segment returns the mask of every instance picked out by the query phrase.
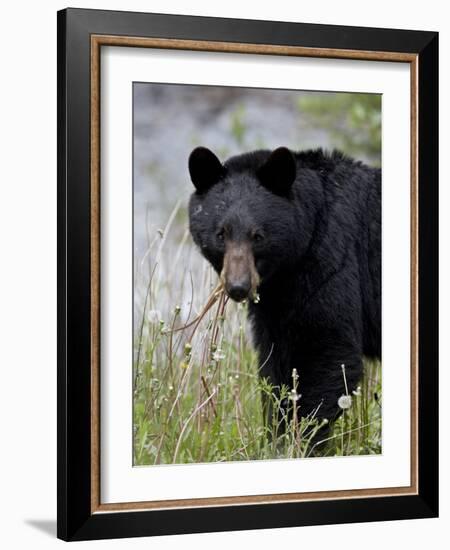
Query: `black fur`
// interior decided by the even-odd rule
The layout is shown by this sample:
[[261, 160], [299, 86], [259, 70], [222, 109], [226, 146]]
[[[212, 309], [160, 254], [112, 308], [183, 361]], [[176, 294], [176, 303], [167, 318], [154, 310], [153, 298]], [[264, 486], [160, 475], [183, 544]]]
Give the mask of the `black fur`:
[[[200, 153], [192, 153], [190, 162], [200, 182], [200, 190], [192, 195], [189, 207], [191, 232], [196, 243], [218, 273], [222, 270], [225, 245], [220, 233], [225, 227], [232, 241], [249, 240], [256, 232], [264, 237], [252, 242], [255, 265], [261, 278], [259, 303], [248, 302], [254, 342], [262, 366], [261, 375], [267, 377], [276, 385], [286, 384], [292, 387], [292, 371], [295, 367], [299, 373], [300, 415], [306, 415], [319, 405], [318, 417], [334, 419], [339, 411], [336, 401], [346, 391], [340, 365], [344, 362], [349, 391], [355, 388], [361, 376], [363, 355], [380, 358], [381, 352], [381, 172], [336, 151], [328, 154], [320, 149], [294, 153], [282, 148], [273, 152], [261, 150], [229, 158], [219, 171], [216, 161], [202, 148]], [[295, 171], [292, 179], [292, 158]]]

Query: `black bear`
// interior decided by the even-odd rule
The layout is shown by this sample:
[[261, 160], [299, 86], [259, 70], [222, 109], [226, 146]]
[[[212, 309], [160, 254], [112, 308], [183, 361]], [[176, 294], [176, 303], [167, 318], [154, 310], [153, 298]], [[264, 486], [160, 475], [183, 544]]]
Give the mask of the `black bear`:
[[237, 302], [247, 299], [254, 343], [259, 357], [261, 374], [276, 386], [286, 385], [292, 388], [292, 374], [294, 367], [299, 374], [299, 415], [304, 416], [316, 410], [317, 417], [332, 420], [339, 414], [338, 400], [346, 391], [341, 365], [345, 364], [346, 381], [348, 392], [355, 388], [362, 374], [362, 356], [381, 358], [381, 171], [354, 160], [337, 151], [325, 152], [321, 149], [293, 152], [283, 146], [272, 151], [260, 150], [232, 157], [222, 164], [208, 148], [198, 147], [189, 156], [189, 172], [196, 190], [191, 197], [189, 207], [190, 231], [201, 252], [221, 277], [227, 294]]

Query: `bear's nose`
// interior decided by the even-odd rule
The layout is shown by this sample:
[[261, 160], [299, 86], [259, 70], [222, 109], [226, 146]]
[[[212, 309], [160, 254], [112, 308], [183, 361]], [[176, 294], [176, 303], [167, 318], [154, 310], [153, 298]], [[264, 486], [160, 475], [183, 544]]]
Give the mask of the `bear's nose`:
[[251, 286], [249, 281], [239, 281], [235, 282], [226, 284], [226, 290], [228, 295], [234, 300], [238, 302], [242, 301], [247, 298], [250, 291], [250, 286]]

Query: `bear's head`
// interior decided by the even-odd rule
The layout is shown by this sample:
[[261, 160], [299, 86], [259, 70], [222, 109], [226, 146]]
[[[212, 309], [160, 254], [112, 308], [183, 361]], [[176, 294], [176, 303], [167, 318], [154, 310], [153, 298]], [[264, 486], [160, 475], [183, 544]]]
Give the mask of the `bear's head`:
[[297, 170], [295, 157], [288, 148], [281, 147], [273, 151], [261, 150], [233, 157], [222, 164], [215, 154], [207, 148], [199, 147], [193, 150], [189, 158], [189, 172], [196, 191], [191, 196], [189, 207], [190, 231], [205, 258], [210, 262], [223, 281], [227, 294], [236, 301], [256, 297], [258, 287], [270, 281], [275, 274], [292, 269], [305, 247], [304, 231], [301, 226], [301, 214], [293, 185], [296, 180]]

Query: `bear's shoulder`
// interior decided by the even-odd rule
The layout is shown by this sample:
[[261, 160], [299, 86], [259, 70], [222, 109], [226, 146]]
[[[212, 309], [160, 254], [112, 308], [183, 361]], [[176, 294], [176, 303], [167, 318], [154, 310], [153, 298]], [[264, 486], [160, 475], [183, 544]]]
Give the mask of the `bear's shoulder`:
[[298, 151], [294, 154], [298, 164], [305, 168], [320, 171], [324, 171], [329, 172], [334, 170], [339, 167], [346, 167], [350, 168], [363, 166], [362, 162], [351, 157], [336, 149], [328, 151], [321, 148]]

